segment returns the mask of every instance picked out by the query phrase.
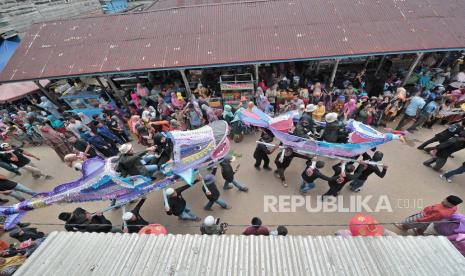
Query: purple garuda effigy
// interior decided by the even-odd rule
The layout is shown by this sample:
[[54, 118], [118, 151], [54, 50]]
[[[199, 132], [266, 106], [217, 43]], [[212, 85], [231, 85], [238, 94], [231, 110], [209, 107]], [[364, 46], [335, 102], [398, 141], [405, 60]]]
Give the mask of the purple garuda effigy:
[[229, 153], [230, 145], [227, 135], [229, 127], [225, 121], [217, 121], [194, 131], [174, 131], [167, 134], [174, 144], [174, 156], [173, 161], [166, 164], [162, 171], [167, 177], [158, 181], [154, 181], [150, 178], [138, 175], [122, 178], [115, 170], [117, 157], [113, 157], [106, 160], [98, 157], [84, 161], [82, 168], [82, 177], [74, 181], [57, 186], [50, 192], [42, 193], [28, 200], [10, 206], [0, 207], [0, 216], [6, 217], [4, 224], [6, 229], [12, 229], [28, 211], [49, 206], [54, 204], [112, 200], [116, 201], [116, 206], [120, 206], [156, 190], [162, 189], [170, 185], [179, 177], [183, 178], [187, 183], [192, 184], [195, 177], [195, 171], [203, 167], [210, 166], [222, 160]]

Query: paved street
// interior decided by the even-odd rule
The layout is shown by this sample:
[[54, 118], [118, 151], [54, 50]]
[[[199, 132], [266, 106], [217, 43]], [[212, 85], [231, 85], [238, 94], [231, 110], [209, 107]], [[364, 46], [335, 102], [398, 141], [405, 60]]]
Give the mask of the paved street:
[[[283, 187], [270, 171], [255, 171], [252, 154], [255, 146], [255, 137], [249, 135], [241, 144], [233, 144], [233, 150], [243, 156], [236, 161], [242, 165], [236, 178], [251, 189], [246, 194], [235, 189], [225, 191], [221, 189], [222, 197], [232, 206], [232, 210], [223, 210], [215, 205], [213, 212], [204, 211], [202, 207], [207, 201], [198, 185], [185, 192], [185, 198], [192, 207], [194, 213], [203, 218], [211, 214], [232, 225], [248, 224], [253, 216], [260, 216], [264, 223], [270, 225], [283, 224], [287, 225], [306, 224], [320, 225], [337, 224], [345, 224], [354, 213], [346, 212], [337, 212], [329, 213], [317, 212], [309, 213], [302, 207], [293, 212], [264, 212], [264, 195], [299, 195], [300, 175], [304, 167], [304, 161], [296, 158], [286, 172], [289, 188]], [[383, 162], [389, 165], [388, 172], [383, 180], [372, 174], [360, 193], [351, 193], [346, 186], [341, 193], [347, 200], [349, 195], [374, 196], [368, 203], [370, 207], [375, 208], [379, 197], [387, 195], [394, 212], [384, 211], [372, 214], [381, 222], [389, 222], [398, 221], [417, 210], [415, 204], [427, 205], [439, 202], [446, 196], [454, 194], [465, 198], [465, 175], [456, 176], [453, 183], [449, 184], [439, 179], [438, 173], [422, 165], [423, 161], [427, 159], [428, 155], [406, 144], [395, 141], [385, 145], [380, 148], [385, 154]], [[13, 179], [41, 192], [48, 191], [57, 185], [76, 179], [79, 173], [61, 163], [55, 153], [47, 146], [29, 149], [41, 158], [36, 164], [46, 172], [55, 176], [51, 181], [33, 180], [26, 171], [22, 176]], [[142, 209], [141, 215], [148, 221], [165, 225], [171, 233], [199, 233], [198, 223], [180, 221], [175, 217], [166, 215], [163, 208], [163, 199], [160, 192], [153, 192], [149, 197]], [[93, 212], [106, 206], [109, 202], [99, 202], [95, 203], [57, 205], [29, 212], [22, 221], [43, 224], [61, 224], [57, 217], [60, 211], [70, 211], [79, 206]], [[289, 226], [289, 234], [302, 234], [321, 235], [332, 234], [341, 227], [330, 226], [316, 227]], [[310, 192], [312, 207], [317, 204], [315, 196], [324, 193], [328, 188], [327, 183], [317, 179], [317, 187]], [[421, 130], [414, 134], [413, 138], [424, 141], [443, 128], [436, 125], [434, 130]], [[455, 154], [455, 158], [449, 160], [445, 167], [446, 170], [458, 167], [465, 159], [465, 151]], [[104, 214], [115, 224], [121, 224], [121, 210], [114, 210]], [[64, 229], [62, 225], [36, 225], [41, 231], [48, 232]], [[230, 227], [228, 234], [239, 234], [244, 227]], [[332, 161], [324, 160], [328, 163], [323, 171], [330, 175]], [[217, 184], [220, 189], [223, 183], [220, 173], [217, 174]], [[271, 166], [274, 167], [273, 159], [277, 153], [273, 153]], [[397, 231], [395, 227], [389, 226], [386, 228]], [[349, 206], [349, 202], [345, 202], [343, 206]], [[183, 185], [178, 182], [175, 186]], [[465, 211], [463, 205], [460, 210]]]

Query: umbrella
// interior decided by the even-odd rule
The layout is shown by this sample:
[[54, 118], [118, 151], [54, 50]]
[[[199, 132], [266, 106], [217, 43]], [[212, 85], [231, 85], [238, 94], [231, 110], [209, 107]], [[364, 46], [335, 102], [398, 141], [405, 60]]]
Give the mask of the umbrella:
[[143, 227], [138, 233], [139, 234], [150, 234], [157, 235], [164, 234], [168, 234], [168, 232], [166, 228], [162, 225], [158, 224], [150, 224], [148, 225]]
[[352, 236], [378, 236], [383, 235], [384, 230], [383, 229], [383, 228], [374, 217], [364, 214], [357, 214], [357, 215], [351, 218], [349, 222], [349, 229], [352, 234]]

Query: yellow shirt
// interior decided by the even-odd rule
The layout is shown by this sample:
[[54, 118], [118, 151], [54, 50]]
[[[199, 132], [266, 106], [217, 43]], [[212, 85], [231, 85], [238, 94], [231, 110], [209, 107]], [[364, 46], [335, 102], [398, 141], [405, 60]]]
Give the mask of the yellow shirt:
[[323, 105], [321, 106], [317, 106], [316, 109], [312, 114], [313, 119], [317, 121], [321, 121], [321, 120], [324, 115], [326, 111], [325, 110], [325, 106]]

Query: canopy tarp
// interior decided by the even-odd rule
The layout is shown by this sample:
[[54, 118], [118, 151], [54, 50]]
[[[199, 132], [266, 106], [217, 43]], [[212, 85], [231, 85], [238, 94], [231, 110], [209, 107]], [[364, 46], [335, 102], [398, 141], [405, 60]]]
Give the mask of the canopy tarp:
[[[28, 81], [26, 82], [20, 82], [4, 84], [0, 85], [0, 103], [3, 103], [16, 100], [27, 96], [28, 95], [33, 93], [40, 88], [32, 81]], [[51, 82], [48, 80], [40, 80], [40, 85], [45, 86]]]
[[14, 53], [17, 48], [19, 47], [20, 43], [19, 39], [14, 39], [12, 40], [1, 40], [0, 43], [0, 73], [4, 69], [11, 57]]

